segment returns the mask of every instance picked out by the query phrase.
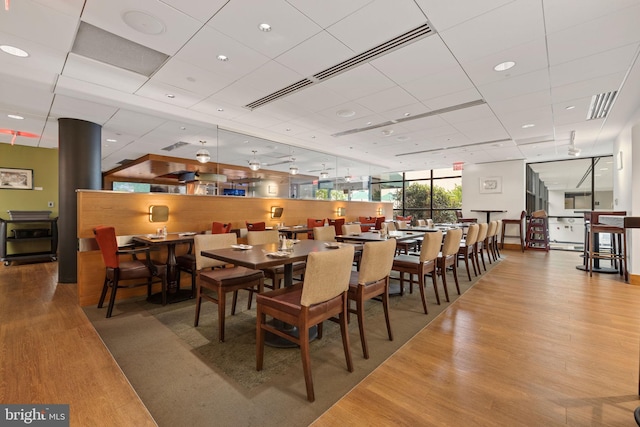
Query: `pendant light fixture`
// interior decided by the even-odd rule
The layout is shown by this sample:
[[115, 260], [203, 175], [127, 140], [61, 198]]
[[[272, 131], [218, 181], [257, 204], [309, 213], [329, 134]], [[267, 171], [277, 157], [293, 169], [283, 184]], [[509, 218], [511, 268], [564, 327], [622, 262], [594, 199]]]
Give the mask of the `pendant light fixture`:
[[329, 173], [326, 171], [325, 164], [323, 164], [323, 167], [321, 172], [319, 176], [320, 179], [328, 179], [329, 177]]
[[197, 151], [196, 155], [196, 159], [201, 163], [208, 163], [211, 158], [210, 153], [204, 148], [204, 145], [207, 142], [202, 140], [200, 142], [203, 146], [200, 150]]
[[255, 171], [259, 170], [261, 166], [260, 163], [256, 157], [257, 150], [252, 150], [253, 154], [254, 155], [252, 160], [249, 161], [249, 168], [254, 171]]
[[349, 168], [347, 168], [347, 174], [344, 178], [344, 181], [348, 183], [351, 182], [352, 177], [351, 176], [349, 170]]
[[297, 175], [299, 171], [299, 170], [296, 164], [295, 163], [295, 158], [293, 157], [291, 158], [292, 162], [292, 163], [289, 169], [289, 173], [292, 175]]

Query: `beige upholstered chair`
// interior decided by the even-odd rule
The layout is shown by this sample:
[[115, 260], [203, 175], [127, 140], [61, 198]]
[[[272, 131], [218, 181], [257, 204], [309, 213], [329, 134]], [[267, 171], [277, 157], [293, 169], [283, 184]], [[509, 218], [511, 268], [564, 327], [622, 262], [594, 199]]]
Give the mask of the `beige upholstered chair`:
[[489, 224], [487, 223], [478, 223], [479, 228], [478, 233], [474, 247], [475, 254], [474, 255], [477, 261], [478, 265], [478, 272], [481, 273], [479, 265], [479, 261], [481, 260], [483, 265], [484, 270], [486, 271], [486, 266], [484, 256], [484, 250], [486, 247], [485, 239], [486, 240], [488, 234]]
[[[412, 251], [416, 250], [418, 243], [416, 239], [411, 239], [407, 240], [397, 241], [396, 249], [398, 254], [404, 252], [404, 254], [408, 254], [410, 250]], [[405, 228], [411, 222], [407, 221], [400, 220], [398, 221], [388, 223], [388, 231], [396, 231], [401, 228]]]
[[[203, 270], [206, 266], [218, 266], [220, 262], [200, 255], [202, 251], [229, 247], [237, 242], [237, 237], [234, 232], [226, 234], [206, 234], [194, 236], [194, 244], [196, 260], [196, 267], [199, 273], [196, 290], [196, 302], [194, 326], [198, 327], [202, 297], [218, 305], [218, 336], [220, 342], [224, 342], [226, 293], [233, 292], [233, 298], [231, 314], [235, 314], [238, 290], [245, 289], [250, 292], [249, 301], [251, 301], [253, 293], [259, 293], [263, 291], [264, 275], [262, 271], [250, 269], [245, 267], [236, 267], [211, 270]], [[203, 292], [203, 288], [215, 291], [216, 296]]]
[[325, 241], [335, 241], [336, 231], [335, 227], [331, 226], [326, 227], [313, 227], [313, 236], [314, 240]]
[[369, 242], [364, 245], [359, 271], [351, 273], [351, 278], [349, 284], [348, 299], [356, 302], [356, 308], [348, 311], [357, 314], [360, 335], [364, 358], [368, 359], [369, 355], [364, 326], [364, 306], [365, 301], [381, 296], [389, 340], [393, 340], [389, 316], [389, 277], [394, 260], [396, 245], [395, 238], [379, 242]]
[[[261, 371], [263, 367], [265, 331], [279, 336], [300, 346], [307, 395], [307, 399], [312, 403], [315, 399], [310, 361], [309, 342], [309, 328], [318, 324], [318, 338], [322, 338], [322, 322], [338, 316], [342, 336], [343, 346], [348, 371], [352, 373], [353, 367], [350, 349], [347, 320], [348, 310], [348, 293], [354, 250], [351, 245], [345, 245], [339, 249], [314, 252], [310, 253], [307, 259], [307, 269], [303, 283], [263, 293], [257, 296], [256, 355], [256, 370]], [[300, 336], [294, 336], [267, 323], [266, 316], [272, 317], [288, 324], [296, 326]]]
[[437, 258], [442, 244], [443, 234], [441, 230], [434, 232], [429, 232], [425, 234], [419, 258], [411, 255], [399, 255], [394, 259], [392, 269], [399, 272], [400, 276], [401, 295], [404, 291], [404, 273], [409, 273], [410, 287], [410, 292], [412, 292], [413, 286], [413, 274], [417, 275], [423, 306], [425, 314], [428, 314], [425, 293], [425, 275], [431, 273], [434, 290], [438, 304], [440, 303], [437, 286]]
[[342, 227], [342, 234], [345, 235], [352, 235], [361, 234], [361, 228], [359, 224], [344, 224]]
[[502, 232], [502, 221], [500, 218], [498, 221], [497, 219], [497, 224], [496, 235], [494, 241], [494, 248], [496, 256], [496, 259], [500, 258], [500, 250], [499, 252]]
[[441, 252], [438, 256], [437, 265], [438, 263], [438, 271], [443, 280], [443, 286], [445, 293], [446, 301], [449, 302], [448, 289], [447, 290], [446, 271], [448, 267], [452, 268], [454, 278], [458, 295], [460, 292], [457, 271], [457, 255], [459, 250], [463, 232], [462, 228], [458, 228], [454, 229], [448, 230], [443, 243]]
[[417, 219], [417, 226], [422, 227], [426, 226], [426, 220], [424, 219]]
[[484, 243], [484, 248], [487, 253], [487, 257], [490, 264], [493, 261], [497, 260], [496, 248], [498, 225], [498, 221], [490, 221], [487, 233]]
[[[248, 231], [247, 236], [247, 243], [250, 245], [275, 244], [279, 244], [279, 234], [278, 230], [266, 230], [264, 231]], [[271, 286], [266, 287], [273, 289], [278, 289], [284, 279], [284, 265], [279, 265], [277, 266], [264, 269], [265, 276], [271, 280]], [[293, 275], [303, 275], [305, 270], [305, 262], [297, 262], [293, 264]]]
[[480, 226], [476, 222], [469, 225], [465, 241], [459, 245], [458, 258], [464, 260], [468, 275], [469, 282], [471, 279], [471, 275], [469, 265], [469, 261], [470, 259], [474, 271], [474, 275], [477, 276], [478, 274], [476, 267], [479, 267], [475, 249], [475, 245], [477, 241]]

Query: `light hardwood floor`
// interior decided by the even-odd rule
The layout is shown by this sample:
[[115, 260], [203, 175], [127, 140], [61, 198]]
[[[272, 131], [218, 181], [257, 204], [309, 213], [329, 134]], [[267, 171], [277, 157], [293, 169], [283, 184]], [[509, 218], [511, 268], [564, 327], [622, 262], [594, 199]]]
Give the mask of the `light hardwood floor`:
[[639, 405], [638, 386], [640, 308], [640, 287], [623, 283], [618, 276], [596, 274], [591, 280], [587, 274], [574, 268], [580, 261], [575, 252], [519, 252], [509, 251], [507, 259], [430, 324], [317, 420], [314, 426], [344, 425], [418, 425], [547, 426], [562, 425], [585, 426], [634, 426], [633, 409]]
[[78, 304], [75, 284], [57, 284], [57, 263], [50, 262], [25, 265], [0, 266], [0, 404], [70, 404], [70, 426], [156, 426], [155, 422], [135, 392]]
[[[593, 278], [573, 267], [580, 262], [576, 252], [531, 252], [507, 251], [507, 257], [476, 285], [316, 421], [315, 425], [421, 425], [634, 426], [633, 409], [639, 405], [638, 382], [640, 307], [640, 287], [623, 283], [618, 276], [596, 274]], [[76, 286], [56, 284], [56, 263], [0, 267], [0, 403], [71, 403], [71, 425], [151, 425], [155, 424], [76, 302]]]

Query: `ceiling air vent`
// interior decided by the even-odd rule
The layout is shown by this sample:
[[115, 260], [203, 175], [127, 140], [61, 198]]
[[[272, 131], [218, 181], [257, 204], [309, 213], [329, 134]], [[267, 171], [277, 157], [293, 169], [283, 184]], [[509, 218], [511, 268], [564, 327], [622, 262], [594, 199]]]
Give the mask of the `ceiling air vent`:
[[589, 120], [598, 119], [607, 117], [608, 114], [615, 100], [618, 91], [610, 91], [612, 92], [603, 93], [595, 95], [592, 97], [587, 117], [586, 119]]
[[163, 148], [162, 149], [162, 150], [167, 151], [172, 151], [176, 149], [189, 144], [188, 142], [180, 141], [170, 145]]
[[245, 108], [254, 109], [291, 94], [305, 87], [328, 79], [358, 66], [369, 62], [374, 59], [419, 40], [429, 35], [434, 34], [434, 30], [430, 27], [428, 22], [417, 27], [379, 45], [315, 74], [311, 78], [306, 78], [264, 97], [245, 105]]

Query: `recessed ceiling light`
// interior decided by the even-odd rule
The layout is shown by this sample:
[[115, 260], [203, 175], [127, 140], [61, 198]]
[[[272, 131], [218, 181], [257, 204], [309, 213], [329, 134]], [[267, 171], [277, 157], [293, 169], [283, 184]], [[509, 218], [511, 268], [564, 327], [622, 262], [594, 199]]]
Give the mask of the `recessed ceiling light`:
[[168, 98], [172, 99], [176, 97], [175, 96], [174, 94], [166, 94], [165, 96]]
[[272, 29], [270, 25], [266, 23], [262, 23], [257, 27], [261, 30], [259, 31], [268, 32], [272, 30], [270, 29]]
[[10, 118], [18, 120], [23, 120], [24, 118], [23, 116], [12, 114], [8, 114], [7, 117]]
[[388, 136], [394, 133], [394, 130], [390, 129], [385, 129], [387, 130], [383, 130], [382, 133], [384, 136]]
[[228, 57], [225, 55], [224, 55], [221, 54], [217, 56], [217, 59], [223, 62], [224, 62], [228, 61]]
[[507, 61], [500, 63], [495, 66], [494, 65], [494, 70], [500, 72], [505, 71], [515, 66], [515, 62], [511, 61]]
[[291, 128], [286, 128], [285, 130], [286, 132], [290, 132], [291, 130]]
[[575, 106], [573, 105], [572, 105], [565, 107], [566, 110], [570, 110], [575, 109]]
[[122, 14], [122, 20], [131, 28], [137, 31], [145, 34], [156, 35], [163, 33], [165, 30], [165, 24], [159, 19], [142, 11], [132, 10]]
[[7, 45], [0, 45], [0, 50], [8, 54], [19, 57], [28, 57], [29, 55], [27, 52], [19, 48], [13, 46]]
[[399, 136], [395, 139], [398, 141], [405, 141], [409, 140], [409, 137], [407, 136]]
[[336, 115], [343, 118], [347, 118], [352, 117], [356, 114], [355, 111], [344, 109], [346, 110], [340, 110], [336, 112]]
[[181, 126], [180, 129], [182, 130], [186, 130], [186, 127], [185, 126]]
[[117, 142], [117, 141], [116, 139], [112, 139], [110, 138], [105, 140], [108, 142]]
[[369, 121], [365, 124], [367, 125], [371, 125], [372, 123], [373, 122]]
[[405, 111], [404, 116], [407, 117], [411, 116], [411, 113], [410, 112], [406, 112]]
[[217, 110], [218, 112], [222, 112], [225, 110], [222, 108], [218, 108]]
[[523, 127], [522, 128], [524, 129], [531, 128], [535, 126], [535, 124], [525, 124], [521, 126]]

